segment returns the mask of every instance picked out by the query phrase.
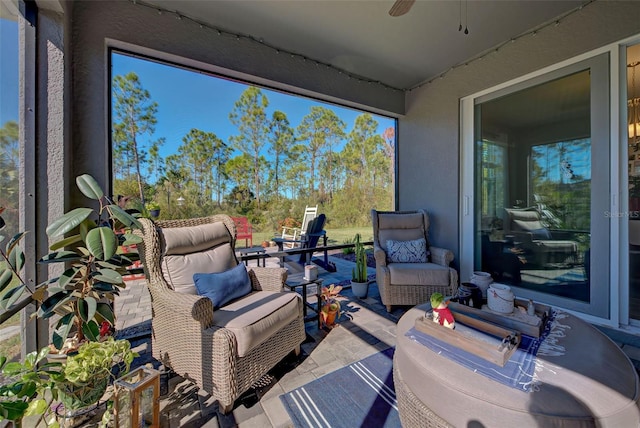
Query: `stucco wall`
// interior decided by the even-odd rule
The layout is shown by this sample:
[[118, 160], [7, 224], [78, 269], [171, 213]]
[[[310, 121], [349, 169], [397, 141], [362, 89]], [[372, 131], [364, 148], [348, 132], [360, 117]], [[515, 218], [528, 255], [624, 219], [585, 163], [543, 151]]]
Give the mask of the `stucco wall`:
[[406, 117], [399, 119], [398, 185], [400, 209], [414, 209], [423, 208], [430, 212], [432, 223], [430, 236], [433, 244], [454, 250], [457, 266], [459, 259], [459, 158], [460, 154], [459, 121], [459, 100], [464, 97], [608, 44], [640, 33], [640, 2], [596, 1], [562, 20], [559, 24], [545, 27], [533, 35], [521, 38], [464, 66], [453, 69], [443, 77], [407, 93], [406, 102]]
[[279, 82], [276, 86], [289, 86], [302, 89], [310, 94], [324, 94], [329, 97], [339, 98], [357, 105], [368, 106], [371, 111], [402, 113], [404, 108], [404, 93], [375, 84], [362, 85], [335, 71], [316, 66], [311, 62], [276, 54], [272, 50], [254, 42], [221, 36], [188, 20], [178, 20], [175, 16], [126, 1], [82, 1], [74, 3], [72, 24], [73, 44], [74, 116], [73, 148], [74, 158], [74, 173], [90, 172], [106, 187], [109, 174], [110, 152], [108, 145], [107, 76], [108, 46], [130, 44], [137, 52], [140, 47], [176, 56], [203, 64], [211, 65], [262, 78], [266, 81]]

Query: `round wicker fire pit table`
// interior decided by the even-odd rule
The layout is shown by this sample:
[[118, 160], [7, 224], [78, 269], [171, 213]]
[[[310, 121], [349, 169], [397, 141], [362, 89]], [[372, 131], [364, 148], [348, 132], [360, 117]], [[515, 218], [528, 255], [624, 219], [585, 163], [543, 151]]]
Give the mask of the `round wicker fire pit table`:
[[572, 315], [560, 312], [554, 317], [547, 345], [540, 348], [534, 359], [535, 374], [531, 380], [515, 387], [498, 381], [479, 373], [422, 343], [414, 328], [416, 319], [431, 308], [426, 304], [411, 309], [400, 320], [397, 327], [397, 343], [394, 358], [394, 379], [401, 422], [404, 428], [441, 426], [468, 427], [640, 427], [640, 420], [638, 376], [630, 360], [617, 345], [593, 326]]

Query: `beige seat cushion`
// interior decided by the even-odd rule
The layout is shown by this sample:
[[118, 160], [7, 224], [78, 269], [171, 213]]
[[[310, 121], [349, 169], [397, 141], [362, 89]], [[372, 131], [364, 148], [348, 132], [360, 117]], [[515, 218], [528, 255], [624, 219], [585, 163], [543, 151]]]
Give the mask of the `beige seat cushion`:
[[441, 286], [448, 286], [450, 282], [450, 275], [449, 268], [433, 263], [392, 263], [388, 265], [390, 273], [390, 280], [391, 286], [396, 285], [418, 285]]
[[236, 335], [239, 357], [243, 357], [300, 315], [302, 306], [300, 297], [297, 293], [287, 292], [258, 291], [243, 297], [215, 311], [213, 320], [214, 325], [228, 329]]

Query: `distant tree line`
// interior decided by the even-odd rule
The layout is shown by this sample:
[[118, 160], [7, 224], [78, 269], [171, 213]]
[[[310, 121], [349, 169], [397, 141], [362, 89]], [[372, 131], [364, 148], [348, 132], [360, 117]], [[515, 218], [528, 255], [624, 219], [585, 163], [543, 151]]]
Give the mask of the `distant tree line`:
[[134, 71], [113, 77], [113, 149], [114, 194], [136, 196], [136, 201], [128, 203], [134, 208], [143, 209], [146, 202], [153, 201], [161, 206], [161, 218], [196, 217], [220, 212], [248, 217], [255, 226], [264, 230], [277, 229], [282, 221], [288, 217], [300, 220], [305, 205], [319, 205], [333, 227], [370, 225], [369, 208], [388, 209], [393, 208], [395, 136], [393, 127], [378, 132], [378, 122], [368, 112], [357, 116], [350, 132], [346, 131], [348, 125], [330, 109], [314, 105], [295, 128], [291, 125], [285, 112], [275, 111], [268, 116], [269, 99], [258, 87], [250, 86], [243, 92], [229, 113], [229, 121], [238, 131], [225, 142], [213, 132], [193, 128], [183, 138], [175, 153], [162, 157], [159, 150], [167, 141], [162, 137], [152, 141], [159, 107]]
[[19, 231], [18, 222], [18, 204], [19, 178], [18, 174], [19, 168], [19, 130], [18, 123], [14, 121], [7, 121], [0, 130], [0, 207], [6, 208], [2, 215], [7, 225], [4, 234], [9, 238]]

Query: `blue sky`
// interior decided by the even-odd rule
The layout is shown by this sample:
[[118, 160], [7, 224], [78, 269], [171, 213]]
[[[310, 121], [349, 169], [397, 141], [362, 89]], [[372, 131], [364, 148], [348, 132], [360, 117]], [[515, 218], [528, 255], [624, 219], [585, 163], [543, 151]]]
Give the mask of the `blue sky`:
[[[237, 134], [237, 129], [229, 122], [229, 113], [245, 88], [245, 84], [235, 82], [192, 71], [113, 53], [112, 62], [114, 75], [135, 71], [138, 75], [144, 88], [150, 92], [152, 99], [158, 103], [157, 125], [154, 134], [146, 141], [153, 141], [162, 137], [166, 138], [165, 146], [161, 150], [162, 157], [174, 153], [185, 135], [193, 128], [214, 133], [226, 143], [230, 136]], [[18, 120], [18, 27], [15, 21], [0, 19], [0, 127], [8, 120]], [[313, 105], [322, 105], [333, 110], [347, 125], [347, 133], [352, 129], [355, 119], [362, 112], [355, 110], [324, 103], [306, 98], [263, 89], [269, 101], [267, 111], [269, 118], [274, 110], [280, 110], [286, 113], [292, 127], [297, 126]], [[378, 132], [382, 133], [387, 127], [394, 126], [394, 120], [383, 116], [373, 115], [379, 123]]]
[[[193, 128], [214, 133], [225, 142], [229, 142], [229, 137], [237, 134], [237, 130], [229, 120], [229, 114], [247, 85], [176, 67], [157, 63], [114, 53], [112, 57], [113, 75], [121, 75], [133, 70], [139, 77], [141, 84], [150, 94], [152, 99], [158, 103], [157, 123], [154, 136], [150, 140], [165, 137], [167, 142], [161, 151], [162, 156], [176, 152], [177, 147], [182, 143], [182, 138]], [[347, 132], [351, 131], [356, 117], [363, 112], [302, 97], [290, 95], [262, 88], [263, 92], [269, 100], [267, 111], [268, 118], [276, 109], [285, 112], [292, 127], [295, 128], [314, 105], [321, 105], [334, 111], [347, 125]], [[379, 123], [378, 133], [382, 133], [387, 127], [394, 126], [394, 120], [383, 116], [373, 115]]]
[[0, 126], [3, 126], [7, 121], [11, 120], [18, 121], [18, 84], [19, 80], [18, 69], [18, 26], [16, 21], [12, 21], [5, 19], [0, 19]]

